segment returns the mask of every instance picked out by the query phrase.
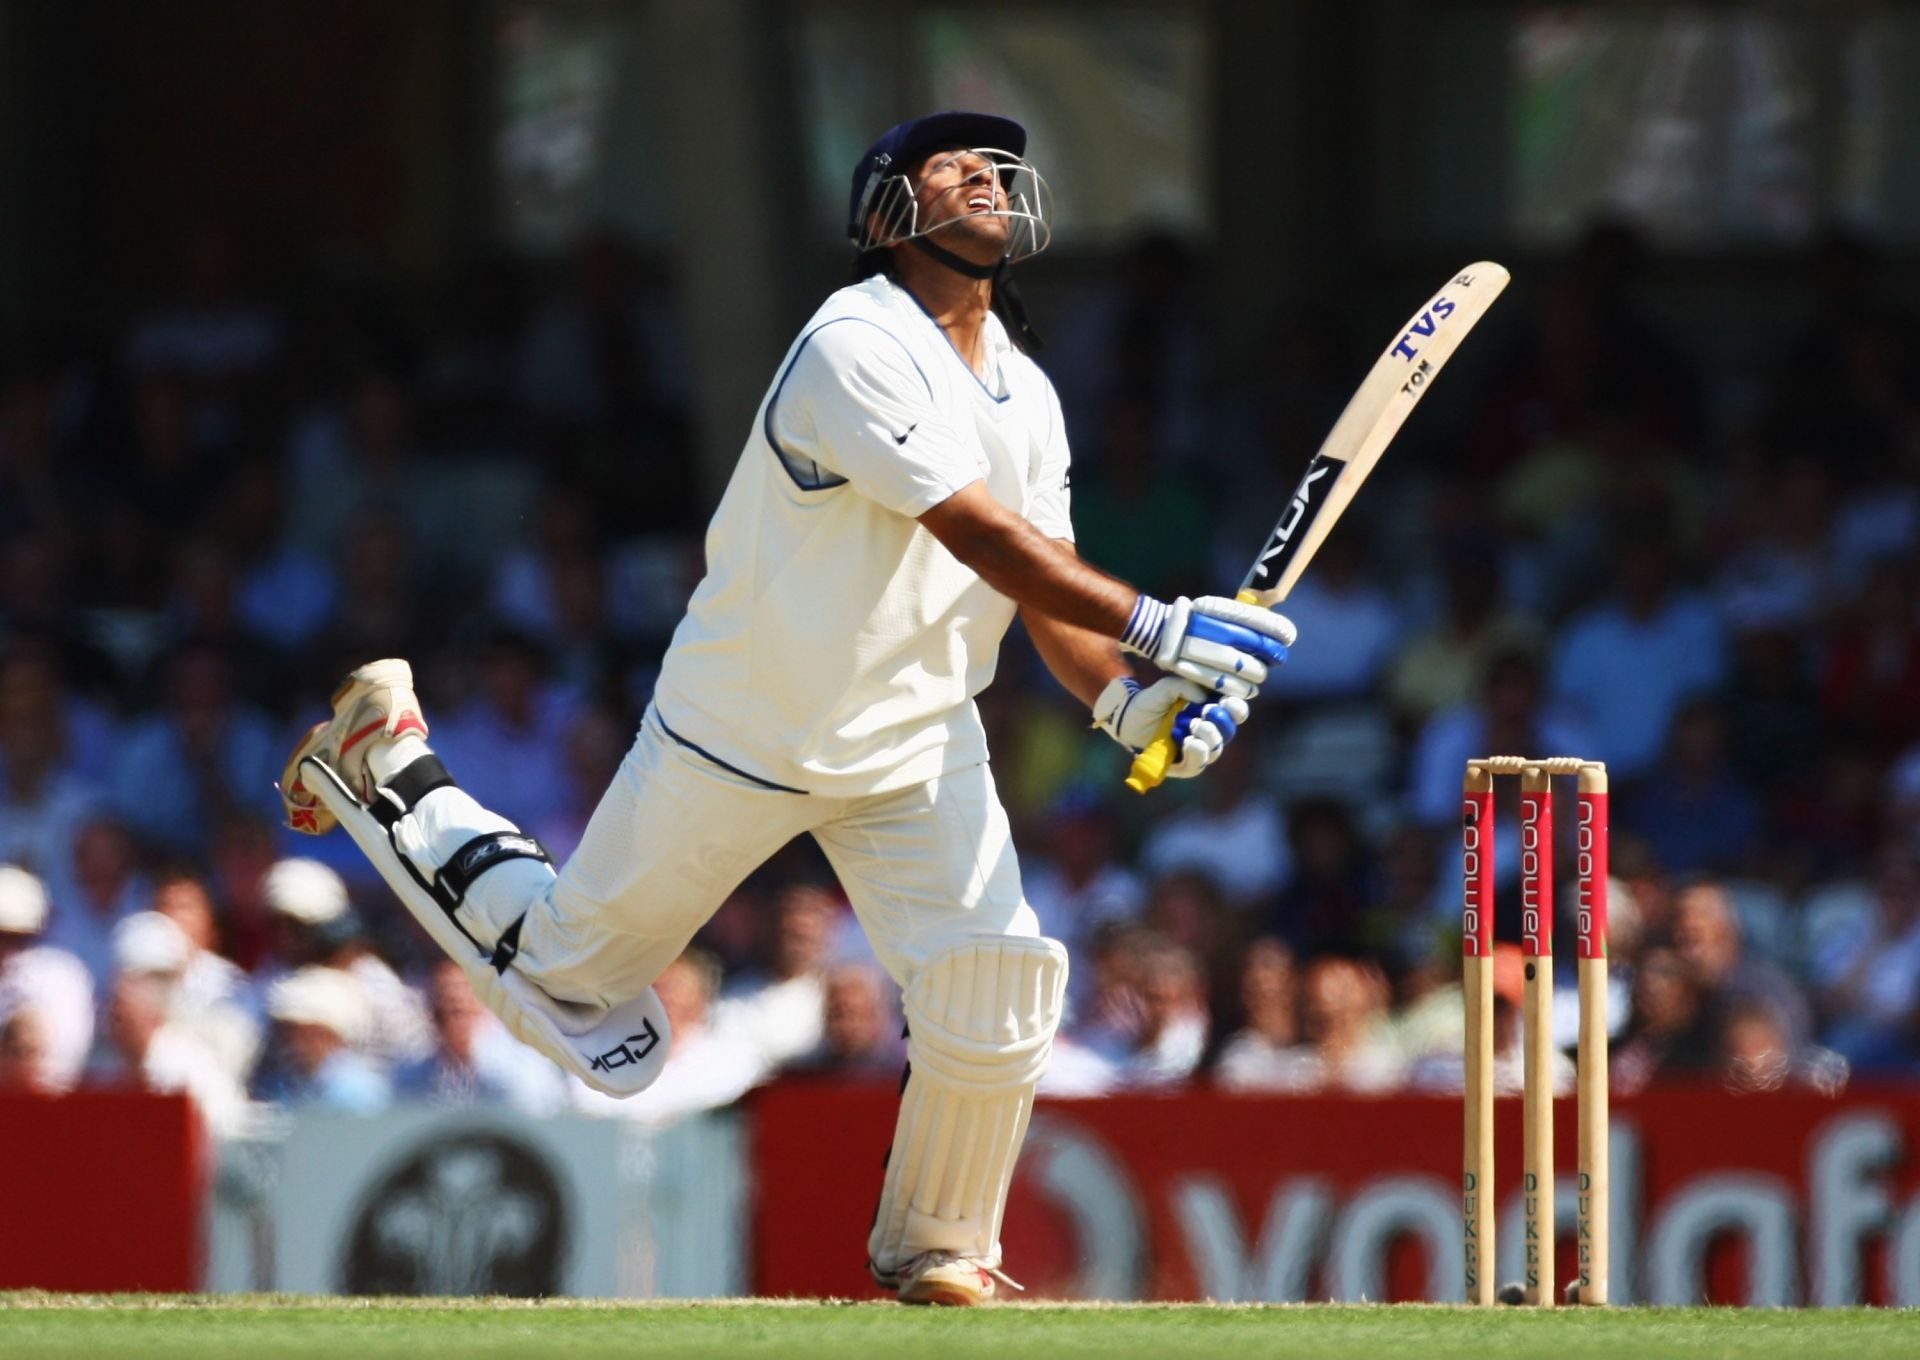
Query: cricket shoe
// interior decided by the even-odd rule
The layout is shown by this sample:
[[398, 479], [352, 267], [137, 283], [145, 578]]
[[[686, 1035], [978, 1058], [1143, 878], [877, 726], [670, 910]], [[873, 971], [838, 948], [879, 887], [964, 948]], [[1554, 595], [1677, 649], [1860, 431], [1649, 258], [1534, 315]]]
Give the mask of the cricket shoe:
[[[406, 660], [386, 659], [365, 664], [349, 674], [332, 696], [333, 718], [315, 725], [292, 753], [278, 786], [287, 812], [289, 828], [305, 834], [320, 835], [332, 830], [339, 821], [315, 796], [304, 780], [300, 764], [311, 757], [331, 767], [363, 803], [371, 803], [378, 778], [395, 774], [412, 755], [393, 760], [385, 748], [402, 738], [413, 737], [421, 743], [415, 754], [424, 753], [428, 729], [414, 692], [411, 668]], [[382, 756], [379, 772], [369, 757]]]
[[871, 1268], [875, 1279], [884, 1287], [895, 1288], [902, 1304], [965, 1307], [988, 1303], [996, 1298], [1000, 1283], [1020, 1293], [1024, 1288], [996, 1267], [989, 1266], [978, 1259], [937, 1250], [920, 1253], [890, 1273]]

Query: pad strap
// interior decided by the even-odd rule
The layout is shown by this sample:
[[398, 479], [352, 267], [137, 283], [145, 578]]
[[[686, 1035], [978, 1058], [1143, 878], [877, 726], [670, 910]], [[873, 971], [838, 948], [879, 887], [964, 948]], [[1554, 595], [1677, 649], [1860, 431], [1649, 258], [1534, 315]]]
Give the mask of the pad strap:
[[494, 832], [477, 836], [465, 843], [437, 872], [434, 887], [435, 894], [451, 912], [463, 902], [472, 883], [483, 873], [505, 860], [524, 858], [552, 864], [550, 855], [536, 838], [519, 832]]
[[490, 965], [496, 973], [504, 973], [519, 952], [518, 944], [525, 918], [524, 913], [512, 922], [502, 934], [489, 960]]
[[379, 786], [369, 809], [376, 820], [389, 829], [402, 817], [413, 810], [427, 794], [439, 788], [452, 786], [455, 782], [437, 756], [429, 753], [413, 761], [384, 785]]

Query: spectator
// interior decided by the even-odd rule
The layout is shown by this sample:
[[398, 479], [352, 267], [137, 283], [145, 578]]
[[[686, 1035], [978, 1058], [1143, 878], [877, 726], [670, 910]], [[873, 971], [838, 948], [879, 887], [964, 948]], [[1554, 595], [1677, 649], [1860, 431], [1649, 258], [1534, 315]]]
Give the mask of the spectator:
[[370, 509], [353, 517], [339, 561], [341, 596], [352, 601], [352, 608], [336, 615], [326, 638], [336, 655], [357, 657], [401, 655], [431, 633], [420, 618], [423, 607], [414, 564], [418, 549], [400, 518], [388, 509]]
[[1586, 726], [1573, 719], [1563, 706], [1547, 702], [1542, 688], [1543, 675], [1536, 655], [1525, 651], [1509, 651], [1495, 656], [1488, 665], [1484, 687], [1476, 704], [1439, 711], [1421, 728], [1411, 758], [1410, 811], [1421, 824], [1435, 826], [1459, 821], [1461, 776], [1467, 760], [1492, 753], [1587, 753], [1595, 743]]
[[[1493, 950], [1494, 1032], [1493, 1089], [1498, 1096], [1521, 1096], [1525, 1086], [1524, 1033], [1522, 1023], [1525, 985], [1525, 959], [1518, 944], [1496, 943]], [[1418, 1090], [1461, 1092], [1464, 1087], [1464, 1030], [1459, 1041], [1447, 1051], [1429, 1052], [1418, 1059], [1409, 1075], [1409, 1085]], [[1549, 1059], [1553, 1094], [1564, 1095], [1573, 1092], [1577, 1070], [1573, 1062], [1562, 1049], [1555, 1047]]]
[[1385, 982], [1356, 960], [1326, 956], [1310, 964], [1302, 986], [1301, 1043], [1263, 1055], [1249, 1073], [1251, 1080], [1241, 1088], [1296, 1092], [1345, 1092], [1373, 1094], [1392, 1090], [1402, 1079], [1403, 1067], [1385, 1027]]
[[1812, 1041], [1811, 1010], [1799, 988], [1778, 967], [1746, 953], [1739, 923], [1726, 890], [1718, 882], [1703, 880], [1684, 886], [1675, 896], [1671, 928], [1672, 950], [1709, 1007], [1708, 1024], [1724, 1027], [1725, 1017], [1737, 1005], [1750, 1002], [1769, 1008], [1796, 1051]]
[[1735, 1004], [1726, 1015], [1722, 1036], [1724, 1062], [1723, 1085], [1736, 1094], [1764, 1093], [1800, 1087], [1825, 1096], [1837, 1095], [1846, 1086], [1849, 1073], [1847, 1061], [1831, 1050], [1813, 1046], [1795, 1047], [1784, 1032], [1772, 1008], [1749, 999]]
[[1149, 402], [1131, 394], [1110, 400], [1096, 425], [1100, 437], [1083, 478], [1075, 478], [1074, 522], [1077, 541], [1090, 560], [1111, 564], [1111, 569], [1150, 592], [1176, 593], [1180, 582], [1198, 579], [1206, 569], [1210, 528], [1206, 505], [1192, 477], [1170, 466], [1162, 451]]
[[[1369, 956], [1404, 961], [1410, 969], [1439, 956], [1458, 924], [1458, 877], [1439, 872], [1439, 834], [1410, 821], [1401, 821], [1383, 834], [1374, 853], [1373, 886], [1369, 908], [1354, 922], [1349, 933], [1359, 949]], [[1447, 837], [1450, 852], [1458, 837]]]
[[902, 1071], [906, 1053], [898, 1022], [886, 998], [887, 978], [874, 967], [862, 964], [842, 964], [829, 969], [825, 975], [823, 1027], [819, 1044], [799, 1061], [801, 1069], [850, 1077], [896, 1081]]
[[1832, 516], [1832, 485], [1824, 461], [1797, 454], [1775, 464], [1758, 462], [1725, 470], [1722, 475], [1722, 498], [1735, 506], [1727, 542], [1721, 543], [1712, 586], [1721, 615], [1736, 625], [1759, 618], [1790, 629], [1799, 629], [1834, 604], [1833, 564], [1828, 546], [1828, 530]]
[[1553, 647], [1552, 693], [1595, 731], [1595, 742], [1578, 753], [1605, 760], [1616, 780], [1638, 776], [1654, 763], [1680, 703], [1721, 682], [1725, 669], [1722, 630], [1705, 598], [1680, 588], [1674, 578], [1671, 543], [1651, 525], [1617, 547], [1609, 579], [1617, 584], [1613, 596], [1567, 623]]
[[277, 942], [278, 916], [265, 904], [265, 876], [275, 862], [275, 829], [262, 817], [242, 816], [223, 820], [215, 828], [206, 885], [218, 904], [219, 951], [249, 975], [265, 967]]
[[1545, 640], [1537, 622], [1524, 615], [1502, 609], [1498, 554], [1476, 543], [1454, 550], [1445, 567], [1445, 605], [1442, 620], [1400, 649], [1392, 665], [1387, 687], [1396, 710], [1410, 721], [1422, 722], [1439, 712], [1471, 705], [1485, 690], [1488, 673], [1496, 659], [1510, 654], [1537, 655]]
[[325, 558], [281, 532], [287, 517], [276, 466], [262, 462], [245, 465], [237, 472], [215, 508], [219, 540], [233, 557], [235, 618], [246, 635], [282, 653], [294, 653], [315, 643], [341, 604], [338, 578]]
[[578, 845], [601, 795], [616, 777], [637, 725], [630, 712], [604, 702], [588, 702], [578, 706], [565, 733], [565, 766], [567, 779], [564, 806], [557, 807], [532, 827], [557, 864], [564, 861]]
[[1217, 884], [1209, 876], [1194, 871], [1171, 874], [1153, 883], [1145, 922], [1156, 935], [1188, 953], [1199, 964], [1203, 998], [1210, 1015], [1210, 1029], [1233, 1016], [1239, 1006], [1234, 967], [1241, 956], [1242, 923], [1229, 908]]
[[390, 1101], [391, 1089], [387, 1075], [358, 1050], [372, 1019], [363, 991], [353, 978], [336, 969], [310, 964], [276, 981], [268, 991], [268, 1015], [274, 1022], [275, 1061], [265, 1067], [265, 1077], [256, 1081], [256, 1094], [260, 1099], [300, 1109], [365, 1115], [380, 1112]]
[[1906, 841], [1892, 841], [1880, 853], [1873, 889], [1873, 910], [1833, 936], [1813, 941], [1812, 975], [1831, 1020], [1826, 1037], [1831, 1046], [1862, 1071], [1913, 1070], [1920, 1062], [1920, 963], [1920, 856]]
[[450, 768], [460, 769], [462, 788], [523, 826], [563, 817], [571, 805], [565, 743], [554, 738], [568, 729], [575, 705], [574, 697], [546, 679], [546, 655], [535, 641], [511, 630], [499, 629], [487, 640], [479, 660], [479, 690], [468, 703], [434, 726], [433, 743]]
[[1240, 975], [1240, 992], [1244, 1023], [1223, 1048], [1215, 1068], [1216, 1082], [1227, 1090], [1256, 1091], [1285, 1086], [1287, 1055], [1299, 1042], [1297, 980], [1294, 956], [1284, 941], [1269, 937], [1254, 941], [1247, 949]]
[[168, 994], [164, 980], [149, 973], [126, 973], [113, 980], [106, 1018], [107, 1052], [89, 1077], [100, 1084], [165, 1093], [183, 1092], [191, 1098], [212, 1137], [226, 1137], [239, 1131], [246, 1117], [245, 1094], [203, 1045], [167, 1020]]
[[[1199, 257], [1189, 243], [1169, 231], [1149, 231], [1128, 245], [1122, 267], [1084, 292], [1048, 326], [1050, 354], [1058, 352], [1059, 390], [1069, 429], [1094, 427], [1099, 414], [1117, 402], [1138, 401], [1146, 410], [1151, 437], [1180, 463], [1199, 452], [1210, 398], [1206, 383]], [[1276, 384], [1292, 379], [1299, 365], [1280, 361], [1270, 370]], [[1338, 411], [1338, 399], [1333, 408], [1305, 437], [1317, 439]]]
[[1103, 1038], [1097, 1055], [1107, 1061], [1118, 1084], [1134, 1087], [1158, 1087], [1182, 1083], [1192, 1076], [1206, 1050], [1208, 1035], [1208, 1007], [1199, 961], [1167, 939], [1147, 935], [1135, 943], [1135, 993], [1139, 1022], [1131, 1033], [1111, 1032]]
[[568, 591], [562, 580], [583, 573], [597, 576], [604, 552], [592, 497], [578, 488], [564, 485], [550, 489], [539, 509], [533, 539], [505, 553], [493, 569], [489, 588], [490, 612], [504, 625], [554, 651], [562, 651], [572, 639], [566, 634], [563, 604]]
[[[1084, 782], [1070, 785], [1048, 807], [1044, 822], [1043, 854], [1026, 859], [1021, 866], [1023, 887], [1045, 933], [1066, 945], [1070, 957], [1078, 958], [1098, 930], [1111, 923], [1136, 921], [1145, 905], [1146, 891], [1139, 877], [1116, 855], [1116, 828], [1113, 808]], [[1079, 977], [1074, 969], [1069, 976], [1069, 1007], [1084, 1008], [1091, 991], [1091, 977]]]
[[1714, 1071], [1718, 1064], [1718, 1041], [1707, 1021], [1706, 1000], [1688, 968], [1672, 949], [1661, 947], [1647, 951], [1635, 975], [1632, 1015], [1622, 1041], [1614, 1045], [1611, 1057], [1611, 1079], [1614, 1091], [1626, 1097], [1637, 1093], [1656, 1080], [1697, 1079]]
[[[520, 357], [519, 392], [522, 407], [544, 425], [634, 437], [647, 428], [658, 428], [678, 404], [687, 382], [679, 367], [680, 349], [660, 289], [650, 286], [633, 249], [614, 231], [598, 228], [584, 233], [572, 244], [564, 287], [542, 300], [526, 324]], [[650, 515], [666, 515], [692, 497], [685, 471], [662, 468], [656, 498], [664, 503]]]
[[1308, 573], [1288, 598], [1284, 610], [1310, 644], [1297, 650], [1287, 661], [1285, 693], [1290, 702], [1313, 702], [1366, 699], [1376, 689], [1405, 633], [1396, 604], [1370, 572], [1361, 534], [1349, 533], [1329, 538]]
[[1386, 1022], [1387, 984], [1376, 969], [1352, 959], [1334, 956], [1318, 959], [1308, 968], [1302, 988], [1302, 1034], [1309, 1052], [1312, 1088], [1368, 1094], [1391, 1090], [1403, 1077], [1401, 1061], [1392, 1042]]
[[59, 676], [50, 656], [33, 648], [18, 645], [0, 653], [0, 862], [10, 862], [44, 877], [57, 877], [72, 862], [74, 843], [82, 826], [102, 802], [102, 791], [83, 776], [67, 737], [67, 713], [61, 697]]
[[1665, 759], [1645, 778], [1624, 805], [1624, 825], [1646, 839], [1665, 865], [1676, 873], [1736, 873], [1751, 869], [1764, 832], [1761, 804], [1728, 767], [1727, 723], [1717, 700], [1703, 697], [1686, 701], [1676, 713]]
[[31, 1025], [39, 1049], [41, 1079], [55, 1089], [67, 1089], [78, 1079], [93, 1041], [94, 1019], [93, 983], [85, 967], [72, 954], [40, 941], [48, 915], [48, 900], [42, 882], [19, 866], [0, 864], [0, 1023], [23, 1011], [35, 1013]]
[[1373, 900], [1374, 882], [1368, 870], [1366, 846], [1348, 806], [1332, 798], [1301, 799], [1289, 809], [1288, 822], [1295, 872], [1274, 903], [1267, 923], [1271, 932], [1285, 939], [1302, 958], [1329, 952], [1348, 952], [1364, 927], [1364, 920]]
[[1920, 621], [1917, 616], [1912, 562], [1885, 560], [1875, 566], [1854, 615], [1833, 640], [1827, 652], [1821, 685], [1820, 706], [1836, 729], [1883, 749], [1904, 748], [1920, 736]]
[[210, 850], [210, 824], [221, 812], [251, 809], [266, 815], [278, 813], [274, 786], [282, 759], [282, 743], [272, 723], [235, 692], [229, 657], [217, 648], [191, 642], [182, 646], [166, 663], [165, 706], [131, 726], [121, 750], [114, 783], [116, 804], [131, 824], [161, 848], [198, 859]]
[[[414, 402], [406, 387], [393, 373], [362, 367], [348, 378], [338, 394], [288, 422], [285, 460], [288, 467], [287, 500], [301, 510], [286, 527], [295, 542], [335, 559], [348, 558], [347, 546], [361, 543], [358, 526], [375, 522], [390, 524], [404, 541], [412, 566], [429, 573], [454, 554], [451, 541], [461, 529], [449, 521], [448, 505], [435, 484], [446, 472], [423, 461], [416, 446]], [[391, 602], [351, 596], [358, 607], [387, 608]], [[343, 621], [350, 631], [357, 628], [351, 614]]]
[[54, 1081], [50, 1064], [51, 1050], [51, 1026], [37, 1009], [27, 1005], [0, 1016], [0, 1094], [59, 1095], [64, 1088]]
[[1144, 957], [1152, 937], [1135, 923], [1113, 922], [1096, 931], [1086, 952], [1074, 962], [1091, 976], [1086, 1005], [1078, 1010], [1062, 1029], [1070, 1047], [1101, 1056], [1102, 1060], [1133, 1051], [1144, 1030]]
[[368, 943], [342, 881], [332, 870], [315, 860], [294, 858], [278, 861], [264, 878], [263, 891], [267, 905], [280, 921], [279, 953], [289, 968], [321, 965], [343, 972], [360, 988], [368, 1011], [367, 1023], [354, 1044], [384, 1065], [414, 1061], [430, 1053], [435, 1045], [423, 1000]]
[[672, 1048], [658, 1079], [644, 1091], [623, 1101], [575, 1084], [575, 1104], [589, 1114], [627, 1118], [642, 1125], [665, 1127], [693, 1114], [729, 1106], [772, 1074], [765, 1056], [751, 1044], [716, 1033], [708, 1023], [719, 980], [719, 967], [712, 957], [699, 949], [688, 949], [653, 982], [672, 1029]]
[[1141, 851], [1141, 863], [1156, 878], [1180, 871], [1202, 872], [1220, 886], [1235, 907], [1248, 907], [1272, 896], [1287, 880], [1293, 869], [1287, 824], [1278, 800], [1255, 783], [1261, 769], [1262, 729], [1257, 722], [1241, 728], [1234, 746], [1235, 760], [1223, 760], [1206, 774], [1189, 805], [1164, 817], [1149, 831]]
[[740, 979], [713, 1008], [712, 1025], [715, 1036], [745, 1044], [758, 1051], [769, 1068], [776, 1069], [821, 1044], [824, 1019], [825, 976], [834, 926], [843, 903], [833, 890], [811, 883], [793, 883], [781, 890], [775, 900], [766, 970]]
[[173, 919], [154, 910], [130, 914], [115, 929], [113, 941], [117, 975], [151, 977], [163, 991], [168, 1024], [194, 1040], [235, 1083], [244, 1085], [259, 1051], [259, 1026], [252, 1012], [235, 997], [209, 993], [205, 989], [206, 974], [201, 972], [191, 990], [186, 981], [195, 959], [195, 947]]
[[397, 1096], [446, 1103], [509, 1107], [534, 1116], [554, 1111], [564, 1099], [564, 1080], [558, 1068], [514, 1039], [475, 996], [464, 970], [452, 960], [442, 959], [430, 969], [431, 1012], [436, 1041], [433, 1053], [403, 1067], [395, 1074], [394, 1087]]
[[1131, 1051], [1111, 1054], [1123, 1085], [1152, 1088], [1183, 1084], [1194, 1073], [1205, 1051], [1210, 1030], [1203, 974], [1193, 953], [1168, 941], [1157, 941], [1142, 950], [1139, 985], [1141, 1026]]
[[152, 904], [153, 913], [175, 925], [187, 950], [175, 989], [171, 1014], [205, 1042], [243, 1083], [257, 1057], [261, 1037], [257, 1001], [245, 972], [219, 952], [218, 925], [205, 881], [189, 870], [176, 867], [156, 874]]
[[47, 928], [47, 941], [71, 953], [83, 963], [93, 979], [110, 979], [114, 968], [111, 944], [112, 929], [126, 916], [143, 908], [150, 896], [150, 885], [140, 872], [137, 848], [125, 825], [108, 817], [85, 823], [75, 840], [73, 860], [66, 873], [53, 876], [57, 888]]

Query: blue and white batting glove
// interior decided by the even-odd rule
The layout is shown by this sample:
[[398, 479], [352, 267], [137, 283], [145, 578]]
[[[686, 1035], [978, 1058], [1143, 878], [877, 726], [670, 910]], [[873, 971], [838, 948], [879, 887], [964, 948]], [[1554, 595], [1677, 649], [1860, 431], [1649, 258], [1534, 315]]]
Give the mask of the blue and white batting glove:
[[1175, 712], [1171, 735], [1178, 757], [1165, 771], [1168, 778], [1192, 778], [1216, 760], [1249, 714], [1246, 701], [1236, 697], [1217, 697], [1189, 680], [1168, 676], [1144, 688], [1131, 678], [1121, 676], [1109, 682], [1093, 706], [1095, 724], [1136, 755], [1160, 734], [1169, 711]]
[[1284, 662], [1297, 634], [1294, 625], [1284, 616], [1263, 607], [1223, 597], [1178, 598], [1169, 605], [1142, 594], [1137, 601], [1121, 643], [1122, 649], [1144, 656], [1162, 670], [1187, 679], [1225, 697], [1247, 701], [1256, 695], [1271, 668]]

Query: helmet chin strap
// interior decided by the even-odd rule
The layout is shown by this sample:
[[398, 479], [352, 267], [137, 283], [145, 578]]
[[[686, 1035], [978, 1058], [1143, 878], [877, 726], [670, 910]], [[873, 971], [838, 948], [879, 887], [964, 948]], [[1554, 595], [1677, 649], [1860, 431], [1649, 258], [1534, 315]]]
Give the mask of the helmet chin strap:
[[995, 279], [1000, 273], [1004, 260], [987, 265], [976, 264], [937, 244], [927, 235], [911, 237], [910, 244], [944, 266], [967, 277], [978, 280]]
[[1009, 275], [1009, 261], [1004, 257], [990, 265], [976, 264], [937, 244], [926, 235], [910, 238], [908, 243], [944, 266], [966, 277], [992, 281], [992, 307], [1012, 333], [1022, 351], [1031, 354], [1039, 352], [1043, 347], [1043, 341], [1030, 323], [1023, 300]]

